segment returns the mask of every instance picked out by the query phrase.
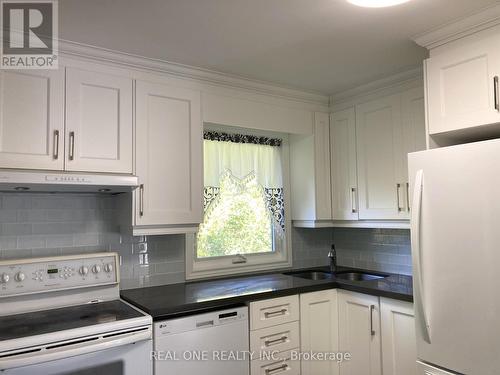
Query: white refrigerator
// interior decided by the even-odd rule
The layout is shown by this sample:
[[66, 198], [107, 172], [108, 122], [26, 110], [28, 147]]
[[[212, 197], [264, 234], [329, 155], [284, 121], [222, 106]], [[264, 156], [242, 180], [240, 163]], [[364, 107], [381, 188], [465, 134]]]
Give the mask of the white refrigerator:
[[416, 319], [418, 366], [418, 374], [433, 375], [437, 374], [500, 375], [500, 139], [413, 153], [409, 155], [409, 168], [412, 199], [411, 233], [414, 274], [414, 295]]

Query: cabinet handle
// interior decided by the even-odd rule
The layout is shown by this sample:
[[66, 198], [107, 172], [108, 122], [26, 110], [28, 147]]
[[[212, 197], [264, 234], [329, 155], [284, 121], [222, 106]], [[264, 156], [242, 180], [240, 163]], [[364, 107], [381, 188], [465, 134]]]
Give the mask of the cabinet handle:
[[53, 143], [54, 141], [53, 150], [53, 157], [56, 161], [58, 159], [59, 155], [59, 130], [55, 130], [54, 133], [54, 138]]
[[280, 366], [275, 368], [270, 369], [266, 369], [265, 372], [266, 375], [269, 375], [277, 373], [287, 371], [288, 369], [288, 365], [286, 364], [284, 364]]
[[407, 181], [406, 186], [406, 196], [407, 206], [407, 210], [409, 213], [411, 209], [410, 205], [409, 188], [409, 184]]
[[397, 192], [396, 190], [397, 196], [397, 204], [398, 212], [400, 212], [404, 210], [401, 208], [400, 201], [400, 192], [401, 184], [399, 183], [396, 184]]
[[139, 215], [141, 218], [144, 214], [144, 184], [140, 184], [139, 191], [140, 194], [139, 199]]
[[286, 309], [281, 309], [281, 310], [270, 312], [265, 312], [264, 315], [266, 318], [276, 316], [285, 315], [288, 310]]
[[356, 205], [356, 188], [352, 187], [351, 190], [351, 209], [352, 213], [356, 213], [357, 212]]
[[499, 78], [500, 77], [496, 76], [494, 78], [494, 100], [495, 110], [500, 111], [500, 99]]
[[271, 346], [277, 344], [283, 343], [287, 341], [287, 336], [283, 336], [277, 339], [269, 340], [264, 341], [264, 343], [266, 347]]
[[370, 305], [370, 332], [371, 336], [375, 336], [376, 333], [374, 329], [373, 328], [373, 312], [375, 308], [375, 305]]
[[72, 130], [69, 134], [70, 145], [69, 150], [69, 160], [74, 160], [74, 156], [75, 140], [75, 132], [73, 131]]

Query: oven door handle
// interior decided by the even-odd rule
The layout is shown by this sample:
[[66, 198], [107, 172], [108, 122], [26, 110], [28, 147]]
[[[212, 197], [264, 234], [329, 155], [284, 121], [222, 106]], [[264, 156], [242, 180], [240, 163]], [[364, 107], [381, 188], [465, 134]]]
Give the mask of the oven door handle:
[[18, 367], [34, 365], [45, 362], [57, 360], [69, 357], [77, 356], [98, 351], [101, 351], [126, 345], [141, 341], [150, 340], [152, 336], [150, 327], [143, 331], [120, 334], [106, 338], [99, 337], [98, 339], [85, 342], [81, 342], [77, 339], [75, 344], [66, 343], [62, 346], [55, 348], [50, 348], [60, 344], [55, 344], [46, 345], [38, 352], [31, 351], [24, 354], [14, 355], [10, 356], [3, 353], [0, 359], [0, 370], [10, 369]]

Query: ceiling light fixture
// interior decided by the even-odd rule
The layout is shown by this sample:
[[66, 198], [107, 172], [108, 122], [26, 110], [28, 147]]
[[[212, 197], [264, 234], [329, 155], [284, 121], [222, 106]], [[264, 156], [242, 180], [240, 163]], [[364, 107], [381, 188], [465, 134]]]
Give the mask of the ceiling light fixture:
[[388, 7], [397, 5], [405, 3], [411, 1], [409, 0], [346, 0], [350, 3], [357, 6], [364, 7], [377, 8]]

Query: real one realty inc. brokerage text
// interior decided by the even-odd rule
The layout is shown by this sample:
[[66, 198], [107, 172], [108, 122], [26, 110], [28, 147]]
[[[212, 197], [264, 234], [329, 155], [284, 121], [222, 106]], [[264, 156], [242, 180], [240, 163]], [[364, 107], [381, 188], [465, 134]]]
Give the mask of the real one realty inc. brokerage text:
[[[282, 353], [275, 351], [244, 351], [222, 350], [188, 350], [184, 351], [152, 351], [150, 355], [150, 360], [165, 361], [236, 361], [259, 360], [269, 360], [278, 361], [283, 359]], [[333, 361], [341, 363], [352, 359], [351, 352], [319, 352], [290, 350], [290, 361]]]

